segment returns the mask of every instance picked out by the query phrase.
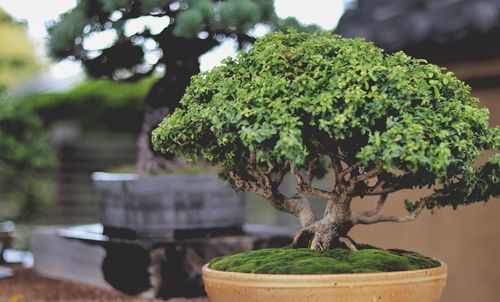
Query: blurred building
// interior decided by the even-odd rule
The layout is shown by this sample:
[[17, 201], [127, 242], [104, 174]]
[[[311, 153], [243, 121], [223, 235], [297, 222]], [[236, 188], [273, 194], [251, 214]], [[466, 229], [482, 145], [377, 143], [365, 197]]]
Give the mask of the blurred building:
[[[481, 100], [481, 106], [486, 107], [490, 110], [490, 124], [494, 127], [500, 123], [500, 0], [358, 0], [356, 5], [346, 12], [339, 22], [336, 32], [344, 36], [353, 37], [363, 37], [389, 52], [402, 50], [412, 56], [426, 59], [430, 62], [447, 68], [472, 87], [472, 94]], [[500, 251], [500, 219], [500, 200], [496, 198], [487, 204], [478, 204], [465, 207], [460, 207], [456, 210], [445, 208], [436, 210], [434, 214], [425, 213], [414, 222], [400, 225], [386, 224], [354, 229], [353, 236], [357, 240], [385, 247], [395, 247], [419, 251], [447, 262], [449, 266], [448, 284], [442, 302], [499, 301], [500, 293], [500, 261], [497, 256]], [[415, 191], [396, 192], [389, 197], [387, 212], [401, 212], [401, 200], [414, 197]], [[358, 206], [366, 205], [367, 200], [358, 200]]]
[[435, 64], [448, 67], [460, 78], [470, 84], [476, 91], [485, 89], [500, 88], [500, 0], [358, 0], [357, 6], [346, 12], [339, 22], [336, 32], [347, 37], [363, 37], [390, 52], [401, 50], [410, 55], [420, 58], [424, 58]]

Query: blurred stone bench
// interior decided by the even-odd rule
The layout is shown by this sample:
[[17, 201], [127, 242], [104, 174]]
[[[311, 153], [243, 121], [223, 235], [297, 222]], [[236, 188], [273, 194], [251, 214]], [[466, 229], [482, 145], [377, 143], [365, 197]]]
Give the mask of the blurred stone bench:
[[133, 240], [112, 238], [103, 234], [101, 225], [86, 225], [72, 227], [50, 226], [38, 227], [34, 229], [32, 239], [32, 251], [34, 255], [34, 270], [43, 276], [76, 282], [107, 289], [114, 288], [131, 295], [138, 295], [149, 298], [200, 297], [205, 295], [201, 275], [201, 267], [215, 257], [255, 249], [270, 247], [281, 247], [290, 243], [293, 230], [289, 228], [254, 225], [245, 225], [241, 235], [218, 235], [196, 238], [180, 239], [173, 241]]

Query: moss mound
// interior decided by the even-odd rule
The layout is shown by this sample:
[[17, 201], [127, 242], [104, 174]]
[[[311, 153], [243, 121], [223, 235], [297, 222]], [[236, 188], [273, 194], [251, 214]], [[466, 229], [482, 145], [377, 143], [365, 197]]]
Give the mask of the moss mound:
[[388, 272], [413, 270], [437, 267], [441, 264], [437, 261], [417, 253], [401, 250], [385, 250], [363, 245], [357, 253], [344, 249], [335, 249], [322, 252], [306, 249], [279, 248], [255, 250], [214, 259], [210, 264], [209, 268], [221, 271], [267, 274], [331, 274], [354, 273]]

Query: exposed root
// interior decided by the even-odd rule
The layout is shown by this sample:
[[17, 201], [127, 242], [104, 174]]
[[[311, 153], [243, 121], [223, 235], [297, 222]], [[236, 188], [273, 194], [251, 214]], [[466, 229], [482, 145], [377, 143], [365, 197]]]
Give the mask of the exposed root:
[[325, 251], [334, 248], [347, 248], [353, 251], [358, 251], [356, 244], [349, 236], [338, 234], [332, 226], [326, 223], [315, 222], [315, 223], [303, 228], [296, 233], [293, 240], [293, 248], [308, 248], [319, 251]]
[[354, 243], [352, 239], [348, 237], [340, 237], [339, 240], [340, 243], [342, 243], [349, 248], [352, 252], [358, 251], [358, 250]]
[[312, 240], [310, 248], [315, 250], [322, 251], [328, 250], [336, 246], [335, 245], [337, 236], [334, 230], [331, 225], [327, 223], [322, 223], [324, 224], [319, 225], [315, 234]]
[[316, 226], [317, 225], [313, 224], [309, 226], [304, 228], [303, 228], [297, 232], [298, 233], [294, 236], [293, 243], [293, 247], [296, 248], [309, 248], [311, 245], [312, 240], [315, 234], [316, 228]]
[[317, 239], [315, 238], [311, 244], [311, 249], [319, 251], [325, 251], [330, 249], [331, 245], [331, 243], [321, 239]]

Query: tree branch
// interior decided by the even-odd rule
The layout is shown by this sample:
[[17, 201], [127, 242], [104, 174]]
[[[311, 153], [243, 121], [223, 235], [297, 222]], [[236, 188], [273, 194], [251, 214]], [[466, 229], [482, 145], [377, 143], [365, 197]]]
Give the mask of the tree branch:
[[264, 174], [258, 172], [257, 168], [256, 151], [254, 150], [250, 152], [249, 158], [247, 162], [246, 168], [246, 172], [252, 177], [253, 177], [257, 184], [265, 190], [271, 191], [279, 186], [282, 180], [283, 175], [278, 175], [278, 179], [275, 181], [272, 180], [272, 176], [273, 168], [269, 168]]
[[375, 204], [373, 208], [369, 213], [370, 217], [371, 216], [378, 214], [381, 210], [385, 204], [385, 202], [387, 198], [388, 194], [383, 194], [379, 199], [376, 204]]
[[337, 147], [334, 147], [334, 151], [331, 153], [330, 154], [330, 160], [331, 160], [334, 173], [336, 182], [339, 182], [339, 175], [341, 171], [342, 168], [341, 163], [341, 159], [338, 152]]
[[429, 195], [421, 198], [418, 202], [415, 208], [407, 215], [402, 216], [388, 215], [377, 214], [369, 216], [361, 213], [356, 213], [352, 216], [351, 221], [353, 225], [360, 224], [373, 224], [383, 222], [406, 222], [415, 220], [422, 211], [432, 199], [443, 197], [447, 195], [439, 192], [434, 193]]
[[355, 245], [352, 240], [348, 237], [340, 237], [338, 241], [346, 245], [350, 250], [354, 252], [358, 251], [357, 247]]
[[367, 196], [378, 195], [382, 195], [395, 192], [399, 190], [404, 189], [404, 187], [400, 187], [394, 186], [395, 187], [390, 186], [392, 187], [380, 188], [376, 188], [370, 189], [364, 192], [363, 191], [363, 195], [369, 195]]
[[304, 179], [301, 174], [297, 171], [297, 168], [291, 168], [291, 173], [295, 176], [297, 189], [300, 193], [305, 194], [309, 194], [317, 196], [328, 200], [335, 196], [334, 193], [330, 192], [317, 188], [313, 187], [306, 181]]
[[351, 186], [355, 185], [355, 184], [372, 178], [378, 175], [382, 172], [382, 166], [379, 162], [379, 164], [377, 164], [375, 168], [363, 174], [358, 175], [352, 178], [350, 181]]
[[352, 215], [369, 216], [367, 217], [373, 216], [379, 213], [383, 207], [387, 198], [388, 194], [383, 194], [383, 196], [382, 194], [377, 202], [376, 202], [371, 210], [365, 211], [356, 212]]
[[306, 177], [305, 182], [309, 185], [311, 185], [313, 180], [314, 174], [313, 176], [313, 171], [315, 167], [319, 160], [320, 159], [316, 158], [308, 162], [308, 168], [306, 172]]
[[309, 202], [303, 195], [299, 195], [292, 197], [287, 197], [271, 186], [267, 187], [258, 186], [260, 185], [244, 179], [235, 171], [230, 171], [229, 174], [235, 185], [242, 190], [254, 193], [269, 201], [272, 206], [278, 210], [291, 214], [297, 217], [301, 223], [302, 226], [305, 227], [315, 222], [315, 217]]
[[362, 192], [358, 195], [365, 195], [369, 196], [378, 195], [382, 195], [391, 193], [404, 189], [410, 188], [412, 187], [411, 183], [410, 185], [398, 185], [386, 186], [387, 184], [385, 181], [379, 178], [379, 179], [375, 185], [375, 186], [369, 188], [363, 192]]
[[414, 220], [418, 215], [420, 211], [418, 212], [412, 212], [409, 214], [404, 216], [386, 215], [379, 214], [372, 216], [353, 216], [353, 217], [352, 221], [353, 225], [360, 224], [373, 224], [383, 222], [406, 222]]
[[278, 187], [282, 182], [285, 175], [289, 172], [290, 168], [290, 162], [288, 159], [281, 167], [281, 169], [276, 172], [276, 177], [273, 181], [273, 186]]
[[338, 182], [341, 183], [344, 181], [344, 177], [348, 174], [352, 172], [356, 169], [360, 167], [363, 164], [361, 163], [363, 162], [359, 161], [341, 171], [338, 176]]
[[230, 171], [229, 174], [235, 185], [237, 187], [245, 191], [246, 191], [257, 194], [263, 198], [267, 199], [271, 199], [272, 197], [272, 191], [270, 190], [266, 190], [251, 182], [243, 179], [236, 171]]
[[335, 178], [338, 182], [339, 175], [341, 171], [341, 167], [340, 160], [337, 158], [333, 156], [330, 157], [330, 158], [332, 162], [333, 171], [334, 171]]

